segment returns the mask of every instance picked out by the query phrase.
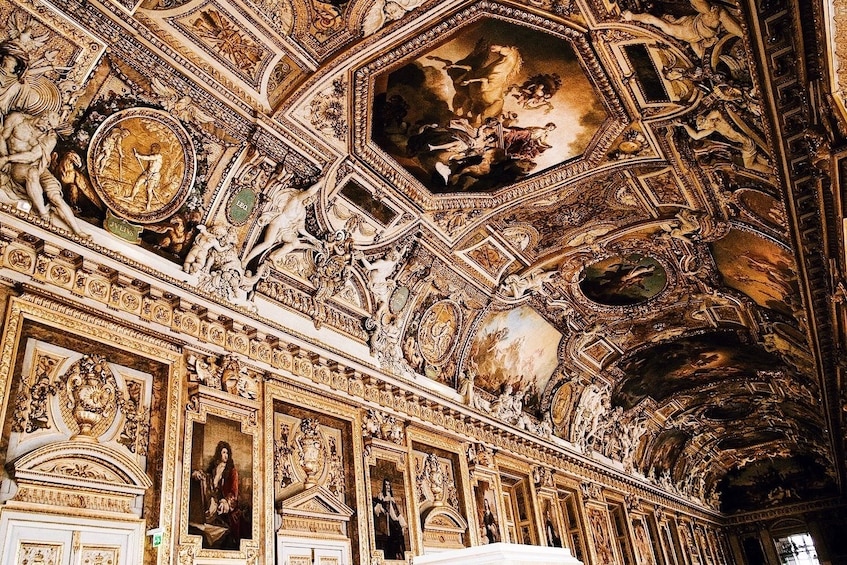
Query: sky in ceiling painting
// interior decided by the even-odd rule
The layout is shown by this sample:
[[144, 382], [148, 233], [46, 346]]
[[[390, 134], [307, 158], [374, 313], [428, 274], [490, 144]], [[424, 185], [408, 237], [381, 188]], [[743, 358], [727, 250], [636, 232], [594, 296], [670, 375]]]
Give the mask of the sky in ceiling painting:
[[475, 385], [495, 395], [506, 392], [509, 387], [516, 393], [523, 393], [524, 409], [531, 412], [538, 410], [541, 397], [558, 363], [557, 352], [562, 335], [531, 308], [523, 306], [504, 312], [490, 313], [483, 322], [473, 342], [470, 357], [470, 366], [477, 374]]
[[580, 155], [607, 115], [580, 66], [573, 48], [567, 41], [529, 28], [494, 19], [483, 19], [466, 27], [443, 44], [420, 55], [412, 61], [381, 76], [377, 81], [377, 94], [374, 101], [373, 138], [385, 151], [434, 193], [491, 191]]

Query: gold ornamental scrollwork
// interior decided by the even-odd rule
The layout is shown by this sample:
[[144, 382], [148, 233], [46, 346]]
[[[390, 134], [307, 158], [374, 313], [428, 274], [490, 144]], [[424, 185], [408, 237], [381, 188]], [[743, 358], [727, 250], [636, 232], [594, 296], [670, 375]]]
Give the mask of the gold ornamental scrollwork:
[[61, 390], [65, 406], [70, 410], [68, 415], [64, 409], [62, 414], [68, 425], [76, 424], [79, 431], [72, 439], [93, 441], [111, 425], [116, 415], [118, 406], [123, 404], [123, 398], [119, 390], [114, 374], [105, 359], [97, 355], [85, 355], [74, 363], [62, 379], [65, 383], [64, 390]]
[[90, 144], [87, 159], [93, 187], [112, 213], [129, 221], [144, 224], [161, 221], [172, 215], [184, 204], [196, 175], [196, 152], [190, 137], [181, 124], [166, 112], [147, 108], [133, 108], [118, 112], [108, 117], [97, 129]]

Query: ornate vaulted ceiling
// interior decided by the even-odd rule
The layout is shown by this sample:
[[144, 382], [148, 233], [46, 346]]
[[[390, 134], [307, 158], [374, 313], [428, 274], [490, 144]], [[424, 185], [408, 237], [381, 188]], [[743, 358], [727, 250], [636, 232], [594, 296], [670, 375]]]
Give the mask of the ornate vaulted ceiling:
[[[142, 246], [156, 265], [206, 296], [262, 319], [276, 320], [293, 310], [366, 346], [364, 356], [390, 374], [453, 388], [472, 409], [542, 437], [547, 436], [683, 496], [729, 512], [833, 495], [840, 488], [844, 466], [828, 301], [820, 296], [836, 286], [823, 270], [841, 263], [825, 224], [831, 145], [840, 141], [838, 129], [812, 112], [827, 96], [806, 88], [807, 56], [824, 37], [794, 33], [795, 6], [781, 1], [739, 5], [718, 1], [558, 0], [495, 1], [337, 0], [114, 0], [102, 9], [69, 1], [56, 3], [109, 47], [100, 65], [83, 70], [85, 41], [69, 39], [54, 62], [86, 73], [82, 87], [66, 95], [69, 130], [56, 148], [66, 190], [77, 185], [75, 216], [114, 231], [140, 225]], [[155, 140], [173, 165], [166, 172], [175, 207], [159, 206], [158, 197], [115, 184], [115, 167], [145, 167], [129, 158], [109, 163], [121, 135]], [[51, 21], [34, 0], [4, 11], [4, 16], [27, 12], [32, 35], [44, 34]], [[237, 253], [229, 267], [205, 260], [213, 242]], [[137, 153], [156, 153], [149, 143]]]

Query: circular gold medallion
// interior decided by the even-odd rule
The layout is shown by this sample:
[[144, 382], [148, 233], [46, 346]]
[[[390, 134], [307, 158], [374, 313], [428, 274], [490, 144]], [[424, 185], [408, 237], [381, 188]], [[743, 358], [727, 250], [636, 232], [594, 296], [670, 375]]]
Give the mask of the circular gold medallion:
[[88, 150], [88, 167], [93, 187], [113, 214], [130, 221], [144, 224], [162, 221], [175, 213], [186, 200], [196, 172], [196, 159], [194, 147], [188, 134], [178, 121], [165, 112], [146, 108], [134, 108], [115, 113], [105, 120], [95, 132]]
[[444, 362], [454, 348], [459, 334], [461, 314], [457, 305], [448, 299], [434, 303], [424, 314], [418, 330], [418, 342], [421, 354], [427, 362], [436, 366]]
[[572, 387], [569, 383], [565, 383], [555, 392], [551, 405], [551, 416], [553, 424], [558, 427], [563, 426], [569, 419], [571, 407], [572, 391]]

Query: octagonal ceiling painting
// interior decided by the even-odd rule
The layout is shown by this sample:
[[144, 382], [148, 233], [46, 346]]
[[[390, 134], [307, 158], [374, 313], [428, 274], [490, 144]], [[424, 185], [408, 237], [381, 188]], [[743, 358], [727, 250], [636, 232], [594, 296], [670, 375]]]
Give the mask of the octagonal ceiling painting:
[[566, 40], [523, 26], [486, 17], [469, 25], [443, 43], [402, 66], [386, 72], [377, 79], [374, 101], [372, 138], [382, 149], [433, 193], [470, 192], [490, 192], [583, 154], [607, 114], [581, 67], [575, 50]]

